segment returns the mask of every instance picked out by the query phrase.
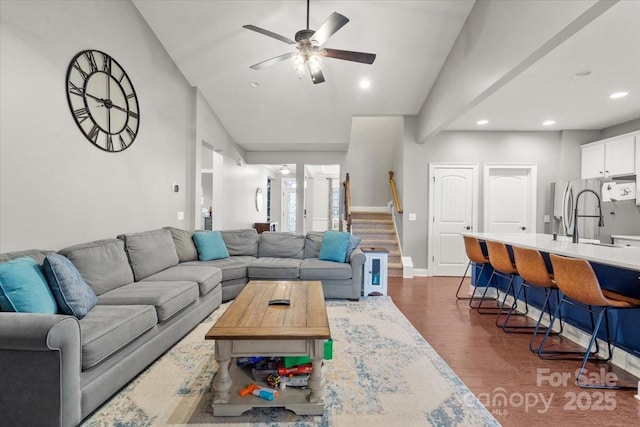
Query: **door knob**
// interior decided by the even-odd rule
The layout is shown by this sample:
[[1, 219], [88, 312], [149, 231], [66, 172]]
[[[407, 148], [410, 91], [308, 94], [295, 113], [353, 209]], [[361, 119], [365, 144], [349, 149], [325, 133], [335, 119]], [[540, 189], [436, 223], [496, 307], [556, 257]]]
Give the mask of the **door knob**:
[[466, 226], [465, 229], [467, 230], [471, 230], [471, 226]]
[[523, 230], [526, 230], [526, 227], [524, 226], [520, 227], [521, 229], [521, 230], [525, 231]]

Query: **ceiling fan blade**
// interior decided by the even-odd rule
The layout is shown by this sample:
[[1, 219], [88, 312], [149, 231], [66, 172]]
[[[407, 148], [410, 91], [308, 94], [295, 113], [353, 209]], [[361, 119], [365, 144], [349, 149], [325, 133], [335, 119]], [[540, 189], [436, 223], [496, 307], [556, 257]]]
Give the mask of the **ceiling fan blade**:
[[296, 45], [298, 44], [294, 41], [286, 37], [270, 31], [261, 28], [253, 25], [245, 25], [242, 27], [259, 33], [270, 37], [291, 45]]
[[347, 23], [349, 22], [349, 19], [342, 15], [334, 11], [314, 34], [311, 39], [311, 40], [316, 42], [320, 47], [335, 33]]
[[314, 84], [317, 84], [325, 82], [325, 80], [322, 72], [321, 69], [317, 69], [317, 71], [313, 72], [310, 67], [307, 63], [307, 67], [309, 71], [312, 80]]
[[372, 64], [376, 58], [376, 54], [365, 53], [325, 48], [322, 50], [323, 56], [338, 59], [369, 64]]
[[261, 62], [253, 65], [249, 67], [255, 70], [259, 70], [283, 61], [288, 59], [296, 55], [298, 53], [296, 52], [290, 52]]

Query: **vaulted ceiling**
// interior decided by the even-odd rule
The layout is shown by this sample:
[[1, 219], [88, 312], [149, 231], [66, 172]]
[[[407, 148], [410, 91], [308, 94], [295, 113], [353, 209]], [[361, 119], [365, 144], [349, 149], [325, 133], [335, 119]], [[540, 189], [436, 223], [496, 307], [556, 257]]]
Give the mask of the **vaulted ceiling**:
[[[243, 28], [247, 24], [252, 24], [292, 39], [297, 31], [306, 27], [306, 1], [155, 1], [133, 0], [136, 6], [191, 85], [198, 87], [235, 141], [248, 151], [346, 151], [349, 143], [351, 122], [353, 116], [417, 115], [424, 102], [474, 4], [473, 0], [405, 1], [310, 1], [310, 29], [317, 29], [332, 12], [337, 11], [351, 20], [324, 45], [330, 48], [376, 53], [377, 57], [373, 65], [324, 58], [322, 68], [326, 82], [314, 85], [308, 75], [300, 79], [288, 60], [258, 71], [248, 68], [253, 64], [295, 50], [293, 46]], [[552, 117], [557, 121], [556, 129], [599, 129], [640, 117], [640, 1], [622, 1], [534, 64], [498, 91], [448, 126], [449, 130], [478, 130], [477, 119], [486, 118], [490, 122], [481, 129], [504, 130], [541, 130], [540, 120]], [[608, 99], [608, 94], [617, 90], [629, 90], [630, 96], [616, 103]], [[359, 82], [368, 79], [371, 87], [363, 90]], [[589, 70], [591, 74], [581, 77], [577, 75]]]

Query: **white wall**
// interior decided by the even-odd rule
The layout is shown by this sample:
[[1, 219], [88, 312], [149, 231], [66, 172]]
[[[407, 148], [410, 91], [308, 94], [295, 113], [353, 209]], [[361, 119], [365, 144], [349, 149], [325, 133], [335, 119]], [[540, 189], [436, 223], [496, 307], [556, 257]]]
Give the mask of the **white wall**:
[[[416, 143], [415, 123], [416, 118], [406, 118], [404, 150], [404, 173], [403, 190], [405, 202], [403, 220], [403, 254], [412, 257], [415, 268], [426, 268], [427, 263], [428, 187], [428, 163], [433, 162], [471, 162], [479, 164], [480, 191], [482, 191], [482, 170], [486, 163], [537, 163], [537, 232], [551, 232], [543, 221], [544, 215], [550, 213], [550, 183], [563, 178], [567, 173], [562, 171], [569, 170], [572, 175], [577, 165], [579, 172], [580, 156], [563, 159], [562, 152], [572, 150], [563, 147], [571, 143], [575, 147], [579, 146], [578, 136], [589, 138], [598, 132], [578, 132], [570, 138], [566, 135], [568, 142], [564, 143], [559, 132], [442, 132], [424, 144]], [[479, 224], [483, 224], [483, 213], [482, 194], [480, 194], [479, 215]], [[416, 213], [417, 221], [407, 221], [408, 213]]]
[[606, 128], [601, 131], [600, 139], [605, 139], [611, 137], [640, 130], [640, 118], [639, 118], [617, 125]]
[[[251, 228], [255, 222], [266, 222], [266, 188], [269, 171], [265, 166], [247, 165], [238, 166], [234, 160], [225, 158], [225, 162], [224, 166], [225, 172], [224, 204], [220, 208], [224, 210], [224, 223], [220, 226], [216, 225], [216, 229], [230, 229]], [[255, 198], [255, 194], [258, 187], [262, 188], [264, 197], [263, 208], [259, 213], [256, 209]]]
[[403, 117], [353, 117], [349, 150], [340, 169], [343, 181], [346, 173], [350, 174], [352, 205], [356, 207], [385, 207], [392, 198], [388, 182], [388, 171], [392, 170], [395, 164], [394, 157], [396, 153], [395, 146], [402, 140], [403, 122]]
[[[0, 90], [2, 94], [0, 101], [0, 252], [35, 247], [53, 249], [89, 240], [112, 237], [120, 233], [146, 230], [168, 225], [180, 226], [182, 222], [177, 220], [177, 211], [185, 211], [187, 192], [172, 193], [171, 184], [178, 183], [183, 189], [188, 178], [187, 166], [190, 132], [190, 89], [187, 83], [132, 4], [118, 1], [55, 2], [39, 1], [11, 2], [1, 1], [0, 6]], [[67, 105], [65, 79], [67, 67], [76, 53], [86, 49], [98, 49], [110, 54], [125, 68], [139, 96], [140, 114], [139, 134], [131, 147], [121, 153], [108, 153], [95, 148], [78, 130]]]
[[[246, 154], [234, 142], [209, 106], [187, 82], [133, 5], [127, 1], [0, 1], [0, 205], [0, 252], [33, 248], [53, 249], [97, 239], [114, 237], [120, 233], [144, 231], [170, 225], [185, 228], [199, 227], [200, 150], [204, 141], [225, 157], [221, 175], [214, 188], [224, 184], [222, 199], [214, 202], [217, 207], [216, 227], [249, 227], [255, 221], [264, 221], [266, 210], [260, 213], [255, 210], [253, 195], [258, 185], [266, 188], [266, 176], [262, 168], [239, 168], [235, 162]], [[65, 88], [67, 66], [76, 53], [86, 49], [98, 49], [110, 54], [125, 68], [138, 94], [140, 109], [140, 126], [138, 136], [131, 147], [121, 153], [107, 153], [96, 148], [80, 133], [68, 109]], [[172, 193], [173, 183], [180, 185], [180, 192]], [[185, 212], [185, 220], [177, 220], [177, 212]]]

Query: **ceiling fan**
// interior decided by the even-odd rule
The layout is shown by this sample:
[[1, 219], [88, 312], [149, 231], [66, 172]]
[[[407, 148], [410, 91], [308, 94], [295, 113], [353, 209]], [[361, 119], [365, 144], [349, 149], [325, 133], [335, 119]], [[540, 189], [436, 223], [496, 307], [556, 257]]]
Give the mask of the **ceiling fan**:
[[298, 51], [286, 53], [250, 66], [253, 70], [259, 70], [291, 58], [294, 66], [300, 78], [304, 75], [306, 69], [308, 69], [313, 83], [317, 84], [325, 81], [321, 68], [321, 57], [326, 57], [368, 64], [372, 64], [376, 58], [375, 54], [333, 49], [323, 47], [327, 40], [350, 20], [337, 12], [332, 13], [317, 31], [309, 30], [309, 0], [307, 0], [307, 28], [297, 32], [294, 37], [295, 41], [281, 35], [253, 25], [243, 25], [244, 28], [260, 33], [296, 47]]

